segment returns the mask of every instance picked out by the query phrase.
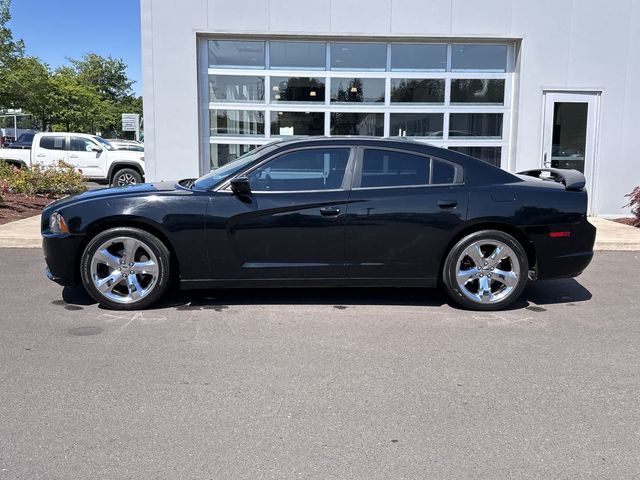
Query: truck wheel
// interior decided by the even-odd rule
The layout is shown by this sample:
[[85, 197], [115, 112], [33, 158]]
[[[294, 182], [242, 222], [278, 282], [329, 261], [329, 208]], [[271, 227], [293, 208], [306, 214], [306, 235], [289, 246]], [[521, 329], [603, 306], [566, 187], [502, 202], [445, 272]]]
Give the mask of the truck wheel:
[[112, 177], [111, 186], [124, 186], [137, 184], [142, 183], [142, 177], [139, 172], [133, 169], [129, 168], [124, 168], [115, 172], [115, 173]]

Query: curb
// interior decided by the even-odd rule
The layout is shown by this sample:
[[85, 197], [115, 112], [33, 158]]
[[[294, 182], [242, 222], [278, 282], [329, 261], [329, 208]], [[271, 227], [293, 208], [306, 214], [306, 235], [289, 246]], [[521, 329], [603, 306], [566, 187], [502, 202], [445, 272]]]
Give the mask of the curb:
[[40, 215], [36, 215], [28, 218], [15, 221], [0, 226], [0, 248], [41, 248], [42, 244], [42, 238], [40, 235]]

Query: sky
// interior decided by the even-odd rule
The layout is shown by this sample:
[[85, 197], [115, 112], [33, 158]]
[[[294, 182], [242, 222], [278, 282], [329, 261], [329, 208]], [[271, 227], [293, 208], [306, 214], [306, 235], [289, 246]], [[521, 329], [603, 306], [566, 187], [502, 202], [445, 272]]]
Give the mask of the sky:
[[14, 39], [23, 39], [25, 43], [25, 53], [30, 56], [36, 56], [54, 68], [68, 63], [66, 58], [79, 58], [88, 52], [122, 59], [128, 66], [128, 77], [137, 82], [132, 87], [137, 96], [142, 94], [141, 75], [140, 19], [140, 9], [139, 0], [11, 0], [11, 19], [9, 26], [13, 32]]

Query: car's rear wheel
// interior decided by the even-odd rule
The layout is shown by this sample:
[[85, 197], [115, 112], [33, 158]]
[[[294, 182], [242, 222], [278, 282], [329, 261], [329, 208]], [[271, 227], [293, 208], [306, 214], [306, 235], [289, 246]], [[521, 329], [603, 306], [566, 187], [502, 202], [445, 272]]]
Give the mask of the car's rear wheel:
[[454, 301], [467, 308], [475, 310], [497, 310], [505, 308], [519, 297], [527, 282], [529, 265], [526, 253], [518, 241], [512, 236], [504, 232], [495, 230], [484, 230], [467, 235], [455, 244], [448, 254], [443, 269], [443, 280], [448, 293]]
[[133, 169], [129, 168], [125, 168], [117, 171], [113, 176], [111, 184], [113, 186], [124, 186], [133, 185], [137, 184], [142, 183], [142, 177], [139, 172]]
[[170, 277], [170, 254], [166, 246], [152, 234], [140, 229], [125, 227], [120, 227], [104, 231], [91, 240], [84, 251], [81, 261], [81, 274], [84, 285], [88, 292], [98, 303], [110, 309], [129, 310], [146, 308], [158, 300], [167, 289]]

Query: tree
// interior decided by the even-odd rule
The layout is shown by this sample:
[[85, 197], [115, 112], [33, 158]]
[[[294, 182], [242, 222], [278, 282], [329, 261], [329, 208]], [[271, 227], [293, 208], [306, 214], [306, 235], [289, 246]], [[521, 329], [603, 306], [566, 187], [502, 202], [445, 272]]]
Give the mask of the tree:
[[0, 108], [13, 108], [20, 109], [35, 116], [43, 131], [49, 129], [94, 133], [98, 131], [108, 135], [121, 133], [121, 113], [142, 113], [142, 98], [133, 96], [132, 88], [133, 82], [126, 74], [126, 65], [122, 60], [90, 53], [78, 60], [69, 58], [70, 65], [59, 68], [52, 72], [49, 66], [35, 57], [25, 56], [23, 40], [14, 40], [11, 30], [7, 26], [10, 16], [11, 0], [0, 0]]
[[74, 70], [69, 67], [60, 67], [52, 77], [52, 113], [55, 123], [55, 128], [67, 131], [92, 132], [106, 121], [105, 114], [108, 107], [95, 90], [89, 87], [79, 79]]
[[12, 32], [7, 26], [7, 24], [11, 18], [10, 11], [11, 0], [0, 0], [0, 69], [3, 69], [10, 65], [15, 59], [21, 57], [24, 53], [24, 44], [22, 40], [15, 41], [13, 38]]
[[52, 84], [50, 68], [36, 57], [23, 57], [14, 61], [12, 67], [6, 71], [3, 80], [2, 89], [5, 96], [4, 107], [19, 108], [32, 114], [38, 121], [42, 130], [46, 130], [49, 124], [52, 107]]
[[110, 56], [106, 57], [95, 54], [87, 54], [81, 60], [70, 59], [71, 67], [80, 83], [96, 92], [102, 101], [100, 116], [94, 118], [92, 131], [102, 131], [104, 135], [121, 134], [121, 113], [137, 113], [142, 114], [142, 98], [133, 96], [131, 87], [135, 83], [126, 75], [126, 64], [120, 59], [115, 59]]
[[116, 102], [122, 100], [131, 95], [131, 88], [134, 82], [127, 77], [126, 70], [126, 64], [120, 59], [115, 59], [110, 56], [105, 57], [95, 54], [87, 54], [81, 60], [71, 59], [69, 61], [76, 72], [80, 81], [93, 86], [102, 99]]
[[12, 31], [6, 26], [10, 18], [10, 8], [11, 0], [0, 0], [0, 107], [5, 107], [7, 103], [11, 101], [5, 88], [5, 77], [17, 59], [21, 58], [24, 53], [24, 45], [21, 40], [15, 41], [13, 38]]

